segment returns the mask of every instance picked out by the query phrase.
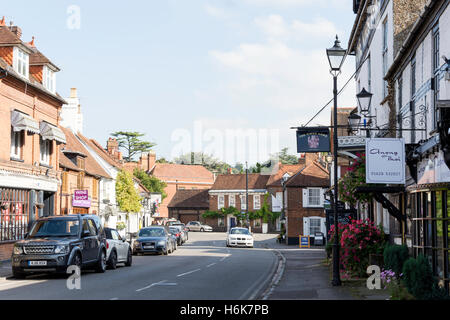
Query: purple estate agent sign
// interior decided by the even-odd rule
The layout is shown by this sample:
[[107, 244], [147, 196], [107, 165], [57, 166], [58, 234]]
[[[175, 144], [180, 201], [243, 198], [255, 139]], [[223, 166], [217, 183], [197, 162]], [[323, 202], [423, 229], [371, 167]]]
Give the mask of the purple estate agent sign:
[[88, 190], [76, 190], [74, 194], [73, 199], [72, 206], [77, 207], [90, 208], [91, 204], [91, 200], [89, 200], [88, 194]]

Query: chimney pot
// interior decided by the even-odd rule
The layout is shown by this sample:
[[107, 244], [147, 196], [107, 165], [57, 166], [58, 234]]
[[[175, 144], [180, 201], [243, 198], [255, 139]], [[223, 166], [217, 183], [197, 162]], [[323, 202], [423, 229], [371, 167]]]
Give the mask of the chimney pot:
[[77, 88], [71, 88], [70, 98], [77, 98]]

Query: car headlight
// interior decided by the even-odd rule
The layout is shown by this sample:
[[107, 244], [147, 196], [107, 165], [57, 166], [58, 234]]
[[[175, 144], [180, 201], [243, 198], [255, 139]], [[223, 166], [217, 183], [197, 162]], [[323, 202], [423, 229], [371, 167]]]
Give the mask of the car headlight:
[[65, 254], [69, 253], [69, 246], [63, 245], [59, 245], [55, 247], [54, 253], [57, 254]]
[[24, 247], [20, 246], [15, 245], [13, 251], [13, 252], [15, 255], [19, 255], [25, 253], [23, 252], [23, 248]]
[[164, 241], [158, 241], [158, 245], [160, 246], [164, 246], [166, 242]]

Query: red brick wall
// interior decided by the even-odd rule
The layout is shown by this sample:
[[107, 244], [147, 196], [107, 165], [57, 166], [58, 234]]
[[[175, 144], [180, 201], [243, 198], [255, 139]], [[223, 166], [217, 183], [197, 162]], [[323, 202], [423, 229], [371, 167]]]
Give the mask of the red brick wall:
[[0, 243], [0, 261], [4, 260], [8, 260], [11, 259], [12, 249], [13, 251], [14, 242], [9, 242], [7, 243]]
[[287, 188], [288, 196], [287, 202], [288, 202], [287, 218], [288, 223], [287, 232], [287, 237], [297, 237], [303, 234], [303, 217], [316, 216], [325, 217], [325, 213], [323, 208], [303, 208], [302, 188]]

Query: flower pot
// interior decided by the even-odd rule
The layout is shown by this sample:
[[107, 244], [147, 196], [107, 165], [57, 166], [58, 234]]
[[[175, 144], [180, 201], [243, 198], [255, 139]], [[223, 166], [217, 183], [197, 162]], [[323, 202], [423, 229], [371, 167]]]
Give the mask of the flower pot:
[[268, 223], [263, 223], [262, 226], [262, 233], [264, 234], [268, 233]]

